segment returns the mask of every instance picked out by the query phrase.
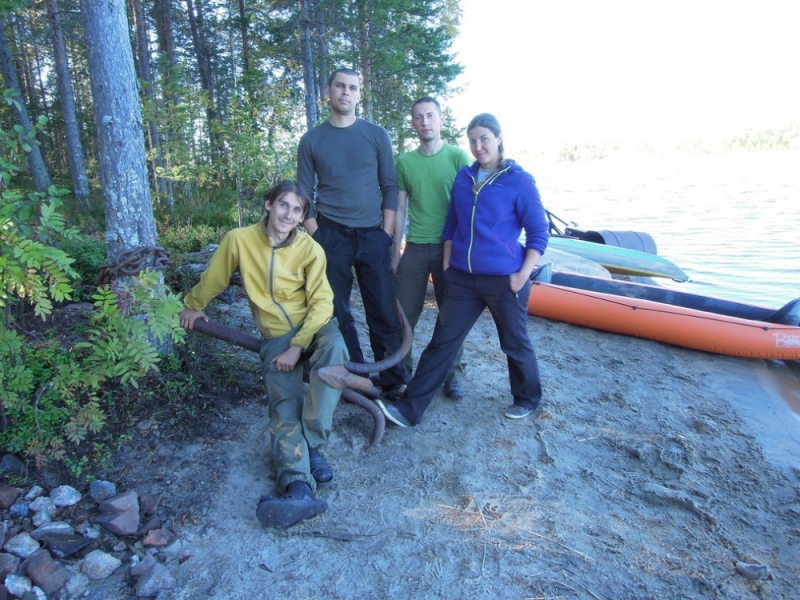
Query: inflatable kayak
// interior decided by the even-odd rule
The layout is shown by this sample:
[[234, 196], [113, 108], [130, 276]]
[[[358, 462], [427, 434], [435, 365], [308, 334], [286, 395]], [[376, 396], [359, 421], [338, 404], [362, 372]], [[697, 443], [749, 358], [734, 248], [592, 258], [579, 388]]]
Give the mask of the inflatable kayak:
[[701, 351], [743, 357], [800, 361], [800, 299], [793, 300], [780, 309], [776, 309], [734, 302], [702, 295], [676, 291], [656, 286], [605, 279], [583, 275], [555, 272], [545, 267], [535, 276], [528, 306], [528, 314], [605, 331], [643, 338]]

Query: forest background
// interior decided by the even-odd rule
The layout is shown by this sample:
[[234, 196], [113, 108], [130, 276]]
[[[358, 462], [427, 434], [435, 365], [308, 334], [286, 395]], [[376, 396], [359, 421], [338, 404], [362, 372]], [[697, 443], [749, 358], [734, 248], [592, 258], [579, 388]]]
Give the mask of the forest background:
[[[364, 84], [359, 116], [385, 125], [399, 151], [412, 142], [404, 119], [414, 98], [427, 94], [445, 97], [460, 69], [450, 49], [458, 30], [460, 11], [457, 0], [350, 0], [223, 2], [212, 0], [50, 0], [35, 2], [15, 1], [0, 3], [0, 62], [5, 88], [0, 114], [2, 197], [0, 204], [0, 304], [3, 308], [0, 337], [0, 448], [41, 464], [61, 460], [76, 476], [109, 457], [117, 443], [130, 437], [125, 428], [137, 414], [164, 412], [176, 421], [197, 414], [210, 397], [241, 381], [219, 356], [209, 357], [187, 343], [175, 317], [194, 275], [181, 270], [182, 256], [218, 241], [227, 229], [255, 221], [263, 212], [262, 193], [280, 179], [294, 177], [296, 144], [303, 132], [326, 117], [325, 85], [329, 72], [344, 65], [359, 70]], [[87, 311], [62, 311], [62, 307], [81, 303], [94, 305]]]
[[[414, 99], [429, 94], [446, 101], [462, 92], [454, 85], [463, 69], [452, 49], [462, 19], [459, 0], [238, 0], [84, 0], [4, 1], [0, 3], [0, 65], [6, 90], [0, 109], [0, 307], [0, 448], [43, 463], [56, 458], [79, 476], [91, 462], [106, 459], [136, 412], [166, 411], [175, 419], [197, 415], [216, 390], [236, 388], [240, 380], [218, 355], [211, 370], [201, 349], [185, 340], [175, 318], [192, 275], [181, 269], [184, 254], [200, 251], [232, 227], [255, 221], [262, 212], [261, 194], [279, 179], [294, 177], [296, 144], [304, 131], [327, 117], [324, 86], [330, 71], [345, 65], [360, 71], [364, 88], [358, 114], [387, 128], [398, 153], [413, 146], [416, 139], [407, 125], [407, 113]], [[726, 148], [797, 147], [798, 130], [753, 132], [726, 141]], [[564, 160], [604, 157], [615, 150], [593, 142], [554, 148], [554, 156]], [[59, 310], [72, 302], [91, 302], [93, 309], [80, 317]], [[454, 143], [461, 137], [451, 118], [443, 136]]]

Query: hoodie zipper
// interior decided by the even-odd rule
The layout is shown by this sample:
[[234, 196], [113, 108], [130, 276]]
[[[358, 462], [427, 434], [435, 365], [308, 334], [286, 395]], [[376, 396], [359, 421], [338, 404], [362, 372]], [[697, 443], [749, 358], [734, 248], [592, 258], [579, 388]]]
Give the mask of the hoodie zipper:
[[278, 248], [273, 246], [271, 254], [272, 254], [270, 263], [268, 276], [269, 282], [269, 290], [271, 299], [284, 315], [289, 325], [290, 329], [294, 329], [294, 325], [286, 310], [275, 297], [274, 292], [274, 269], [275, 261], [278, 250]]
[[[490, 175], [487, 179], [483, 181], [479, 188], [474, 192], [474, 196], [470, 224], [470, 241], [468, 246], [467, 263], [470, 274], [473, 272], [471, 259], [474, 242], [474, 226], [477, 207], [478, 196], [481, 190], [486, 186], [491, 184], [500, 175], [508, 171], [510, 167], [506, 165], [506, 167]], [[475, 191], [477, 184], [476, 177], [471, 175], [473, 182], [473, 188]]]

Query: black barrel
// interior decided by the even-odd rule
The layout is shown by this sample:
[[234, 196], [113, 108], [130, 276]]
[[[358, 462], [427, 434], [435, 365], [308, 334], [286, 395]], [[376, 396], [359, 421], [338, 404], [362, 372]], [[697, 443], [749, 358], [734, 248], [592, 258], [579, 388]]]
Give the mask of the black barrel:
[[615, 231], [603, 230], [595, 231], [591, 230], [583, 231], [567, 228], [565, 232], [568, 236], [578, 237], [580, 240], [619, 247], [649, 253], [657, 256], [657, 247], [653, 237], [644, 232], [628, 231]]

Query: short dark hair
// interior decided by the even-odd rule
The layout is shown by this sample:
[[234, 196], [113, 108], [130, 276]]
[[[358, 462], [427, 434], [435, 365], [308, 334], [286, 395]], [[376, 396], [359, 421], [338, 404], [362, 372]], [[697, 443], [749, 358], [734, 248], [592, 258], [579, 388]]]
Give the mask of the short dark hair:
[[413, 103], [411, 109], [411, 113], [413, 114], [414, 109], [417, 105], [425, 103], [433, 103], [436, 107], [438, 112], [441, 114], [442, 110], [439, 102], [434, 98], [430, 96], [423, 96], [417, 100]]
[[350, 68], [343, 67], [335, 70], [331, 73], [327, 81], [327, 85], [330, 86], [334, 79], [337, 74], [343, 74], [351, 76], [355, 76], [360, 79], [358, 72]]
[[300, 187], [296, 182], [289, 180], [282, 180], [266, 192], [264, 196], [265, 203], [269, 206], [287, 193], [294, 193], [299, 199], [303, 209], [303, 219], [305, 219], [309, 210], [310, 202], [308, 198]]

